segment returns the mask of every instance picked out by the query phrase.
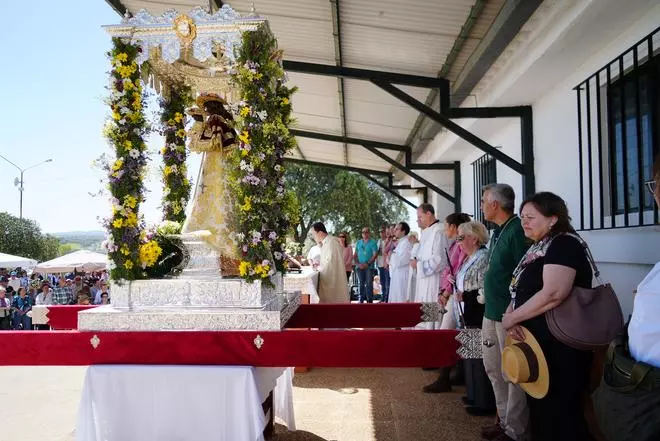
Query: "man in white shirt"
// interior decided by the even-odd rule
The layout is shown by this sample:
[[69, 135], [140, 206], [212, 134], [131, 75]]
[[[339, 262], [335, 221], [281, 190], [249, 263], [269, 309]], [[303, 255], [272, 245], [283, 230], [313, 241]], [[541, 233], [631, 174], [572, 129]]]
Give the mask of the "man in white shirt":
[[337, 238], [329, 235], [323, 223], [319, 222], [312, 225], [312, 230], [315, 240], [320, 246], [320, 262], [318, 267], [319, 273], [318, 292], [320, 303], [349, 303], [348, 286], [346, 280], [345, 266], [343, 256], [343, 250]]
[[308, 262], [309, 265], [315, 267], [319, 265], [321, 256], [321, 249], [318, 244], [315, 244], [309, 251], [306, 258]]
[[[658, 262], [637, 288], [637, 292], [635, 296], [632, 317], [628, 328], [630, 353], [635, 360], [660, 368], [660, 262]], [[660, 153], [655, 160], [653, 171], [653, 180], [646, 182], [648, 190], [653, 194], [656, 204], [660, 207], [660, 189], [657, 184], [660, 179]]]
[[19, 278], [17, 278], [16, 272], [11, 272], [11, 276], [9, 281], [7, 285], [12, 287], [14, 291], [14, 292], [18, 292], [18, 290], [21, 286], [21, 282]]
[[[431, 204], [425, 203], [417, 207], [418, 225], [423, 229], [421, 234], [419, 246], [417, 253], [415, 266], [417, 270], [417, 277], [415, 293], [415, 301], [421, 303], [438, 302], [441, 274], [447, 264], [446, 253], [448, 246], [448, 241], [441, 228], [440, 222], [435, 218], [435, 210]], [[439, 329], [440, 322], [427, 322], [418, 324], [417, 328], [428, 329]]]
[[410, 294], [408, 290], [408, 282], [410, 267], [412, 244], [408, 239], [410, 228], [406, 222], [401, 222], [395, 226], [394, 232], [397, 239], [398, 239], [396, 247], [391, 254], [389, 263], [390, 279], [389, 302], [410, 302]]

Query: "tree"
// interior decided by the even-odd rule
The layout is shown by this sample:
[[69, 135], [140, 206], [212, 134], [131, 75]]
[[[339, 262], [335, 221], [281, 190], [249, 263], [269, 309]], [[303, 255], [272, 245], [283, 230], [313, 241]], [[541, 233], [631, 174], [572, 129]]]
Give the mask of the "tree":
[[60, 243], [58, 239], [50, 235], [43, 235], [38, 225], [35, 221], [27, 219], [20, 219], [5, 212], [0, 212], [0, 252], [31, 258], [41, 261], [49, 260], [58, 256]]
[[287, 164], [285, 177], [287, 188], [295, 193], [299, 207], [299, 219], [294, 229], [294, 240], [302, 245], [307, 237], [313, 223], [322, 220], [332, 232], [347, 231], [353, 238], [358, 237], [361, 227], [367, 226], [374, 230], [385, 224], [395, 223], [406, 219], [406, 209], [403, 203], [361, 175], [345, 171], [340, 171], [327, 167], [297, 164]]

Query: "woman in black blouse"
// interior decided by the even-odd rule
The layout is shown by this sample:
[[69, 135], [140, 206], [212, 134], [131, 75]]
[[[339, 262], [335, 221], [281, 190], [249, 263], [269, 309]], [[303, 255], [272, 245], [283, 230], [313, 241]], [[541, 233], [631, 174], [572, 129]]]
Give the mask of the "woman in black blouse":
[[508, 335], [519, 340], [524, 340], [520, 326], [526, 327], [536, 338], [542, 348], [549, 367], [550, 383], [548, 394], [540, 400], [528, 396], [532, 441], [581, 441], [591, 439], [582, 409], [582, 397], [587, 390], [593, 352], [574, 349], [557, 340], [550, 332], [545, 317], [546, 312], [558, 306], [570, 293], [573, 286], [592, 288], [592, 271], [583, 246], [574, 234], [565, 202], [558, 196], [549, 192], [541, 192], [530, 197], [521, 204], [521, 219], [525, 235], [535, 241], [516, 268], [511, 286], [512, 303], [503, 318], [502, 324]]

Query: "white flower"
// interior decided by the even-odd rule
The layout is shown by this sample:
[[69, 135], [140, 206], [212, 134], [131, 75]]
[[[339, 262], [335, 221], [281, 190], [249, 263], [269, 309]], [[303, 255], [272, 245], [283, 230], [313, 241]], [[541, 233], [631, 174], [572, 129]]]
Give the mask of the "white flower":
[[121, 115], [122, 114], [127, 114], [131, 113], [131, 110], [127, 107], [121, 107], [119, 111]]
[[276, 240], [277, 238], [277, 233], [275, 231], [271, 231], [269, 235], [269, 239], [272, 241]]
[[263, 121], [268, 117], [266, 109], [261, 111], [257, 112], [257, 115], [260, 120]]
[[236, 237], [239, 241], [243, 241], [245, 238], [245, 234], [243, 233], [238, 233], [237, 232]]
[[278, 164], [274, 166], [274, 170], [278, 172], [280, 172], [282, 169], [282, 167]]
[[136, 159], [140, 156], [140, 152], [139, 151], [135, 149], [131, 149], [129, 152], [129, 156], [134, 159]]
[[165, 189], [163, 191], [163, 195], [166, 196], [170, 194], [171, 193], [171, 189], [169, 187], [165, 187]]
[[248, 251], [248, 247], [247, 245], [243, 245], [242, 249], [243, 251], [243, 252], [247, 253]]
[[178, 168], [176, 164], [173, 164], [170, 168], [172, 172], [172, 173], [176, 173], [178, 172]]
[[283, 254], [281, 252], [277, 251], [275, 251], [274, 254], [274, 258], [277, 260], [281, 260], [283, 258]]
[[262, 262], [262, 266], [265, 266], [270, 265], [270, 261], [266, 259], [265, 258]]

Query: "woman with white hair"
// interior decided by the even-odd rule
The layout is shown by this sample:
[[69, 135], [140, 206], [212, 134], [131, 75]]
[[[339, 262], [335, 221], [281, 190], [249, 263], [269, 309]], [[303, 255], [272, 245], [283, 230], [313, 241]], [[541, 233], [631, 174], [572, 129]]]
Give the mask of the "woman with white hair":
[[[456, 296], [454, 304], [459, 313], [461, 328], [481, 328], [485, 307], [485, 300], [483, 292], [485, 274], [488, 266], [488, 252], [486, 248], [489, 236], [485, 226], [479, 222], [471, 221], [459, 225], [456, 240], [467, 256], [457, 273], [455, 278]], [[487, 415], [493, 413], [495, 408], [495, 402], [492, 388], [481, 359], [464, 359], [466, 395], [463, 399], [467, 412], [472, 415]]]

